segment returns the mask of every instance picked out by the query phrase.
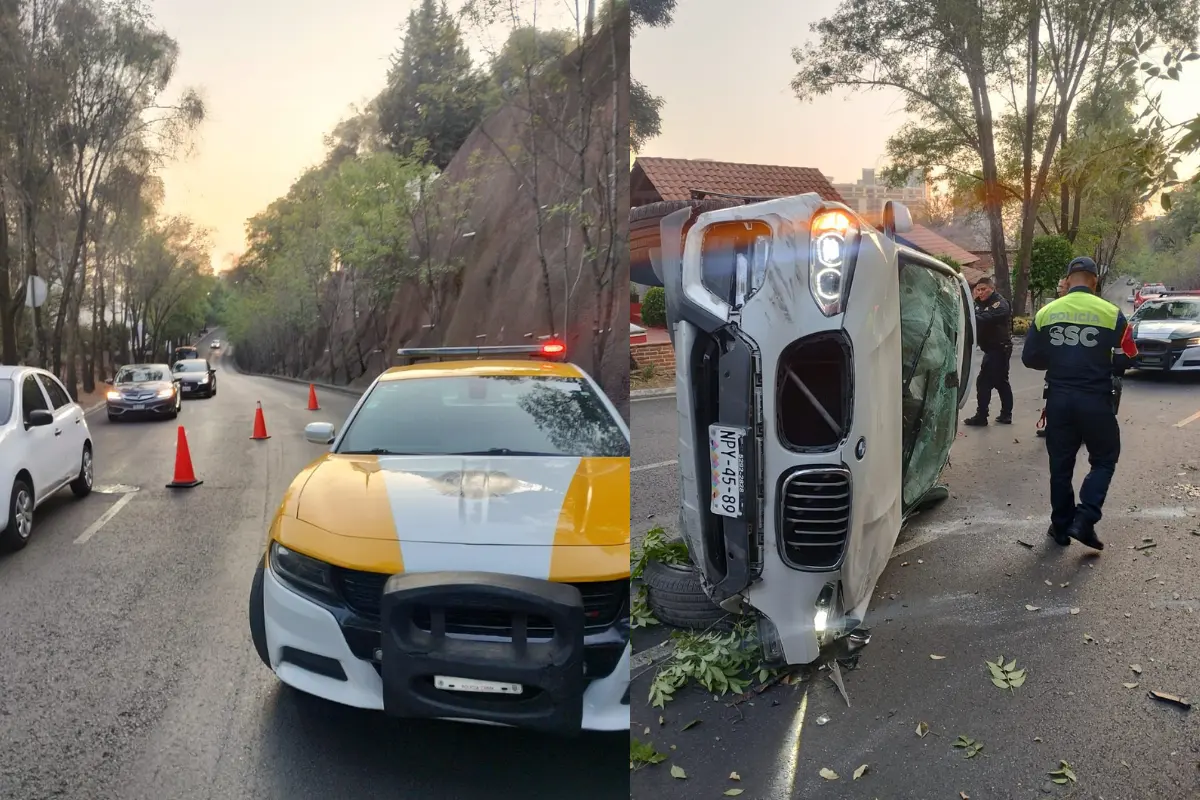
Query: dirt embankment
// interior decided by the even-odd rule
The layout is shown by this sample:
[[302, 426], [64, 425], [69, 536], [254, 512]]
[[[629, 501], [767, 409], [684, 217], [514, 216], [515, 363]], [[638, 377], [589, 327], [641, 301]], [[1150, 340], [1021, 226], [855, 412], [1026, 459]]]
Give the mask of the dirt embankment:
[[[626, 309], [629, 277], [627, 212], [629, 199], [628, 140], [629, 19], [627, 10], [609, 26], [599, 29], [586, 45], [537, 78], [532, 85], [484, 121], [466, 141], [437, 183], [468, 190], [442, 197], [427, 240], [436, 260], [461, 264], [461, 273], [447, 280], [436, 298], [406, 286], [392, 300], [384, 337], [360, 326], [357, 336], [363, 352], [376, 350], [371, 367], [385, 367], [398, 346], [530, 344], [551, 333], [565, 338], [572, 361], [589, 371], [628, 418], [629, 365]], [[328, 373], [328, 364], [318, 364], [312, 374]], [[353, 322], [346, 319], [334, 328], [346, 330]]]

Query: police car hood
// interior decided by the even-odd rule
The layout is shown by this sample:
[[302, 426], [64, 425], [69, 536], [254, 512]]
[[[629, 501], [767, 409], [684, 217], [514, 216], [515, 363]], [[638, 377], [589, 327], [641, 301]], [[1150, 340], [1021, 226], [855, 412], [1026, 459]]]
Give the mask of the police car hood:
[[325, 531], [349, 537], [431, 543], [530, 546], [618, 546], [629, 542], [629, 486], [628, 460], [619, 458], [450, 456], [385, 456], [328, 454], [312, 469], [299, 494], [295, 517]]
[[1134, 338], [1143, 338], [1166, 339], [1170, 340], [1200, 337], [1200, 321], [1184, 320], [1169, 320], [1136, 322], [1134, 328]]

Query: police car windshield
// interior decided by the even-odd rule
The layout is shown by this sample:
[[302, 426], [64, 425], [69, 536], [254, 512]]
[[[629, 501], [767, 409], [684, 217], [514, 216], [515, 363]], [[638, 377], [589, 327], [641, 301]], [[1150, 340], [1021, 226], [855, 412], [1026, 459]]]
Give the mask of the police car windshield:
[[532, 376], [449, 376], [379, 381], [348, 425], [336, 452], [411, 455], [489, 454], [533, 456], [630, 457], [630, 443], [601, 399], [584, 379]]
[[1200, 300], [1171, 300], [1146, 303], [1134, 314], [1133, 321], [1200, 321]]

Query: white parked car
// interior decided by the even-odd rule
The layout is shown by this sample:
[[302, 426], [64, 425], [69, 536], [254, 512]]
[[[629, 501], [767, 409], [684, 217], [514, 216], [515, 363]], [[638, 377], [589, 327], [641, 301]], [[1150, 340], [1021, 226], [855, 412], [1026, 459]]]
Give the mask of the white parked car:
[[91, 492], [94, 476], [92, 442], [83, 409], [71, 399], [65, 388], [51, 373], [36, 368], [0, 365], [0, 482], [9, 489], [7, 514], [0, 515], [0, 549], [9, 551], [23, 548], [31, 535], [35, 509], [56, 492], [68, 485], [77, 497], [84, 497]]

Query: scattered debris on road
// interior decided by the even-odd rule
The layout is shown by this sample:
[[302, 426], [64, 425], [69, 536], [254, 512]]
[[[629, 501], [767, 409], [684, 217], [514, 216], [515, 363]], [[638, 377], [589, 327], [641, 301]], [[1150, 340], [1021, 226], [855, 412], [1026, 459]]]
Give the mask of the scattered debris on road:
[[1186, 710], [1190, 710], [1192, 704], [1188, 699], [1177, 695], [1165, 693], [1155, 690], [1148, 691], [1148, 696], [1153, 699], [1174, 704]]

